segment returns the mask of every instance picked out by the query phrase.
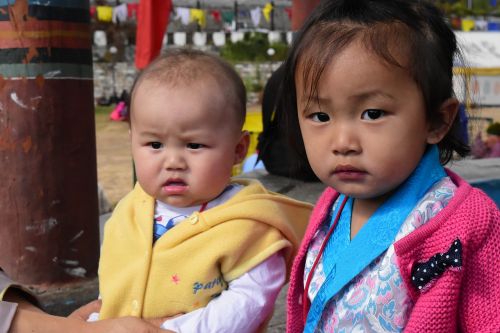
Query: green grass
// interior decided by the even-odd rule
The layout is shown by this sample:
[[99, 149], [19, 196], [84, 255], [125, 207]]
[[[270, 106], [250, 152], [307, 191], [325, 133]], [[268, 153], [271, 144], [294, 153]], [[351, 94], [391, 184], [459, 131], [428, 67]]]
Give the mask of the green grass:
[[113, 109], [114, 105], [110, 106], [95, 106], [95, 122], [96, 130], [99, 130], [103, 128], [109, 120], [109, 115]]
[[102, 106], [96, 105], [95, 108], [95, 114], [98, 115], [98, 114], [100, 115], [102, 114], [109, 115], [109, 114], [113, 109], [115, 107], [114, 105], [108, 106]]

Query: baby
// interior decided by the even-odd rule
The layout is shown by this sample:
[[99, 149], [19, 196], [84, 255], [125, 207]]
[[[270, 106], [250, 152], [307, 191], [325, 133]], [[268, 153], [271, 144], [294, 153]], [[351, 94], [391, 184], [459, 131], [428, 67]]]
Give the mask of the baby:
[[245, 118], [246, 92], [241, 79], [231, 66], [217, 57], [200, 51], [177, 49], [159, 57], [137, 77], [131, 92], [130, 137], [138, 182], [135, 187], [117, 206], [111, 218], [106, 224], [99, 268], [99, 280], [102, 305], [100, 319], [130, 315], [147, 318], [176, 316], [163, 323], [162, 328], [177, 332], [253, 332], [263, 328], [272, 313], [275, 300], [286, 279], [287, 272], [306, 225], [312, 206], [268, 191], [256, 180], [231, 180], [232, 167], [245, 158], [249, 144], [249, 134], [242, 129]]

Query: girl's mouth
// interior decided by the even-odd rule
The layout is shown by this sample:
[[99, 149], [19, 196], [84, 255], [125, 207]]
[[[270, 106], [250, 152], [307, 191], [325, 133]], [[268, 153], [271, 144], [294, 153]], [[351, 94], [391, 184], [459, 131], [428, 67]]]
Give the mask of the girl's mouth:
[[343, 172], [362, 172], [360, 169], [356, 168], [353, 166], [347, 164], [345, 165], [339, 165], [335, 168], [334, 173]]
[[335, 168], [333, 174], [341, 180], [346, 181], [355, 181], [360, 180], [364, 178], [366, 174], [367, 173], [363, 171], [350, 165], [340, 165]]

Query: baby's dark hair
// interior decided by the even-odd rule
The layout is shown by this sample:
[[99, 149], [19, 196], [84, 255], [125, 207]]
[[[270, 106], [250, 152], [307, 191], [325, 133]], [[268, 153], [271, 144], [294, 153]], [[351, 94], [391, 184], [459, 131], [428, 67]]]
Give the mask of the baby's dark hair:
[[[442, 103], [453, 96], [452, 72], [454, 56], [460, 56], [455, 36], [436, 7], [428, 2], [416, 0], [325, 0], [314, 10], [297, 35], [285, 64], [285, 75], [282, 88], [282, 100], [285, 110], [284, 119], [291, 130], [290, 134], [301, 156], [306, 157], [298, 124], [296, 94], [296, 79], [297, 69], [300, 64], [305, 86], [298, 88], [309, 90], [305, 95], [312, 96], [309, 102], [316, 102], [319, 81], [323, 72], [332, 59], [341, 52], [355, 39], [359, 39], [367, 49], [375, 54], [387, 63], [405, 69], [420, 88], [425, 104], [427, 121], [436, 128], [443, 124], [444, 120], [439, 110]], [[456, 117], [447, 134], [438, 145], [441, 163], [446, 164], [455, 152], [462, 156], [467, 155], [470, 149], [467, 143], [462, 140], [458, 116]], [[401, 57], [397, 58], [393, 53], [395, 49]]]
[[[134, 111], [133, 107], [134, 93], [143, 81], [148, 80], [154, 80], [161, 84], [166, 84], [166, 89], [180, 85], [187, 85], [191, 83], [208, 78], [213, 79], [222, 91], [226, 99], [228, 106], [233, 108], [235, 112], [237, 121], [239, 125], [243, 126], [246, 115], [246, 92], [244, 84], [241, 78], [233, 67], [218, 56], [198, 50], [183, 48], [178, 48], [169, 50], [159, 56], [138, 75], [133, 83], [130, 95], [130, 119]], [[193, 91], [193, 98], [196, 98], [196, 91]]]

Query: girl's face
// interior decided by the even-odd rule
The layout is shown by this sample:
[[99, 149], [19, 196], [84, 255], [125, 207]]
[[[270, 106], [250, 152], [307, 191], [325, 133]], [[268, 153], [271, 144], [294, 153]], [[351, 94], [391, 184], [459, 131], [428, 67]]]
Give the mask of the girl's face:
[[382, 201], [411, 174], [419, 162], [428, 144], [437, 143], [441, 137], [432, 130], [426, 119], [424, 101], [419, 88], [409, 75], [401, 68], [387, 64], [355, 40], [332, 60], [323, 73], [318, 85], [318, 104], [313, 98], [307, 107], [309, 96], [303, 91], [302, 70], [298, 65], [296, 76], [298, 117], [308, 159], [314, 171], [321, 181], [340, 192], [358, 199]]

